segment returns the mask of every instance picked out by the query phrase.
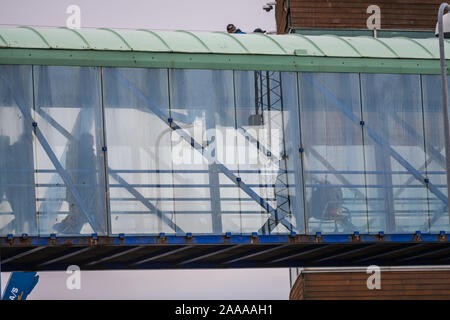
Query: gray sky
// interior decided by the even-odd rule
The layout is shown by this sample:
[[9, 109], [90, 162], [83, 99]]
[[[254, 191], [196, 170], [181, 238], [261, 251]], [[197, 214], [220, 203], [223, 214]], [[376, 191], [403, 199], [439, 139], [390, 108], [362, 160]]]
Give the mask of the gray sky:
[[[81, 271], [81, 290], [70, 290], [66, 288], [66, 282], [69, 276], [64, 271], [58, 272], [39, 272], [40, 279], [36, 287], [27, 300], [40, 299], [166, 299], [170, 300], [185, 299], [217, 300], [238, 299], [289, 299], [289, 277], [287, 269], [238, 269], [216, 270], [206, 269], [204, 270], [162, 270], [128, 271]], [[2, 291], [5, 286], [10, 273], [2, 273]]]
[[78, 5], [81, 10], [81, 27], [147, 28], [154, 30], [176, 30], [181, 29], [186, 30], [225, 31], [227, 23], [233, 23], [244, 31], [250, 32], [259, 27], [269, 31], [275, 29], [274, 9], [268, 13], [261, 8], [269, 0], [191, 0], [187, 1], [173, 0], [116, 0], [112, 1], [104, 0], [0, 0], [0, 24], [52, 26], [65, 26], [68, 15], [65, 11], [69, 5]]
[[[275, 31], [274, 9], [268, 13], [261, 8], [269, 0], [191, 0], [187, 1], [173, 0], [34, 0], [0, 0], [0, 24], [6, 25], [65, 26], [68, 16], [66, 10], [69, 5], [78, 5], [81, 10], [81, 27], [142, 28], [158, 30], [224, 31], [227, 24], [232, 23], [248, 33], [259, 27], [268, 31]], [[225, 270], [181, 270], [117, 271], [81, 271], [81, 290], [67, 290], [65, 281], [69, 275], [64, 272], [39, 272], [40, 278], [37, 286], [29, 297], [30, 299], [289, 299], [289, 269], [229, 269]], [[2, 291], [5, 286], [10, 273], [2, 273]]]

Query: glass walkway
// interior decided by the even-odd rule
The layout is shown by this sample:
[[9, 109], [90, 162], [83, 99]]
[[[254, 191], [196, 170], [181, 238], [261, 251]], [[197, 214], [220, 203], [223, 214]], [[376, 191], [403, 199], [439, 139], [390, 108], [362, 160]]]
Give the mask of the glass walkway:
[[[395, 39], [384, 40], [384, 50], [396, 53], [392, 59], [408, 65], [373, 71], [363, 53], [358, 59], [347, 54], [339, 56], [343, 64], [359, 62], [359, 70], [354, 65], [341, 72], [334, 67], [337, 61], [325, 54], [318, 71], [294, 66], [289, 70], [277, 70], [277, 65], [270, 59], [258, 68], [250, 66], [205, 64], [200, 67], [171, 67], [164, 64], [136, 67], [106, 59], [106, 53], [128, 54], [133, 51], [128, 39], [118, 35], [131, 49], [51, 48], [53, 38], [43, 31], [16, 28], [0, 31], [0, 40], [6, 43], [0, 49], [0, 246], [3, 269], [58, 269], [70, 262], [94, 269], [203, 267], [360, 265], [368, 263], [411, 264], [417, 263], [438, 264], [450, 259], [448, 242], [449, 222], [440, 85], [436, 57], [402, 56], [393, 43]], [[288, 53], [286, 39], [299, 46], [307, 39], [317, 52], [325, 52], [324, 36], [273, 36], [250, 35], [236, 38], [244, 46], [250, 39], [254, 45], [271, 39], [290, 56], [316, 56], [307, 50]], [[341, 52], [349, 46], [359, 53], [382, 41], [368, 37], [342, 38], [328, 36], [343, 42]], [[437, 39], [414, 40], [415, 49], [434, 55]], [[191, 47], [200, 43], [213, 50], [207, 32], [203, 37], [188, 35]], [[101, 30], [89, 30], [77, 33], [87, 44], [90, 37]], [[222, 58], [225, 53], [200, 53], [182, 56], [187, 61], [197, 54]], [[52, 60], [48, 52], [65, 55], [70, 63]], [[37, 32], [50, 48], [37, 46], [32, 30]], [[73, 58], [85, 52], [105, 61]], [[155, 34], [170, 47], [171, 33]], [[262, 52], [260, 57], [248, 50], [243, 56], [261, 59], [272, 55]], [[391, 63], [388, 58], [378, 54], [380, 64]], [[26, 46], [13, 45], [13, 35]], [[76, 31], [58, 29], [68, 35]], [[173, 49], [171, 59], [179, 59]]]

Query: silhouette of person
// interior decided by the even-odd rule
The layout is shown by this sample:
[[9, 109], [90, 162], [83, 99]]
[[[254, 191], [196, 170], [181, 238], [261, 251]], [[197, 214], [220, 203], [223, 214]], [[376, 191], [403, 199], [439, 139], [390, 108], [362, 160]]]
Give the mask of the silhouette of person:
[[[88, 133], [83, 133], [78, 141], [74, 140], [70, 142], [68, 148], [66, 156], [66, 169], [73, 185], [80, 197], [82, 204], [96, 226], [92, 226], [95, 233], [99, 223], [95, 210], [91, 210], [93, 204], [96, 200], [97, 181], [96, 168], [96, 157], [94, 151], [94, 137]], [[88, 220], [81, 210], [80, 205], [68, 187], [66, 185], [66, 200], [69, 206], [69, 214], [59, 223], [55, 224], [53, 228], [59, 233], [72, 234], [79, 234], [83, 226]]]
[[7, 168], [6, 181], [8, 185], [3, 191], [10, 205], [15, 218], [9, 223], [8, 230], [8, 234], [14, 230], [16, 234], [25, 233], [35, 233], [37, 229], [37, 222], [35, 208], [35, 201], [34, 190], [35, 186], [34, 177], [34, 169], [33, 150], [31, 142], [31, 136], [24, 132], [19, 137], [17, 141], [9, 147], [6, 154], [7, 160]]
[[317, 187], [313, 189], [311, 200], [312, 217], [322, 220], [334, 220], [337, 224], [342, 226], [344, 232], [352, 232], [356, 230], [349, 217], [343, 214], [343, 196], [341, 188], [337, 186], [331, 186], [329, 182], [325, 180], [320, 180]]

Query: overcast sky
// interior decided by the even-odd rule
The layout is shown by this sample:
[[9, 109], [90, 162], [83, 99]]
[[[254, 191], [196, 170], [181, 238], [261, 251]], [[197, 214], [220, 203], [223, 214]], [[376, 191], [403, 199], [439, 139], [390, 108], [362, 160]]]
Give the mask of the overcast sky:
[[[228, 299], [272, 299], [276, 300], [289, 298], [289, 277], [287, 269], [245, 269], [209, 270], [181, 270], [115, 271], [81, 271], [81, 290], [70, 290], [65, 286], [69, 275], [64, 272], [39, 272], [40, 279], [36, 287], [27, 300], [42, 299], [166, 299], [170, 300], [187, 299], [215, 300]], [[10, 274], [4, 272], [2, 276], [2, 293]]]
[[[0, 25], [65, 26], [69, 16], [66, 12], [69, 5], [78, 5], [81, 10], [81, 28], [101, 27], [122, 28], [145, 28], [157, 30], [224, 31], [228, 23], [233, 23], [247, 33], [258, 27], [268, 31], [275, 31], [274, 9], [268, 13], [261, 9], [267, 0], [192, 0], [186, 1], [172, 0], [15, 0], [0, 0]], [[68, 275], [64, 272], [39, 272], [40, 278], [37, 286], [29, 297], [30, 299], [289, 299], [289, 274], [288, 269], [234, 269], [230, 270], [183, 270], [115, 271], [99, 271], [81, 272], [81, 290], [67, 290], [66, 281]], [[2, 291], [5, 286], [10, 273], [2, 273]]]
[[0, 12], [0, 24], [51, 26], [65, 26], [69, 15], [65, 12], [70, 5], [78, 5], [81, 10], [81, 27], [147, 28], [154, 30], [176, 30], [181, 29], [186, 30], [225, 31], [227, 23], [232, 23], [249, 33], [258, 27], [268, 31], [275, 31], [275, 24], [274, 9], [268, 13], [261, 8], [268, 0], [192, 0], [186, 1], [174, 0], [47, 0], [0, 0], [1, 5]]

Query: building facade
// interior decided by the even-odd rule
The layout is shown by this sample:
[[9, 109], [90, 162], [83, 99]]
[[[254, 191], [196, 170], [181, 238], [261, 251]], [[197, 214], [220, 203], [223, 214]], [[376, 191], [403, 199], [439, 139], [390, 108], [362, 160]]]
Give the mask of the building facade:
[[438, 0], [410, 1], [412, 0], [376, 1], [354, 0], [320, 0], [316, 1], [298, 0], [277, 0], [276, 9], [277, 34], [296, 32], [304, 34], [333, 33], [344, 35], [359, 35], [370, 34], [373, 28], [377, 29], [378, 34], [385, 36], [401, 35], [415, 37], [424, 37], [431, 36], [435, 29], [439, 5], [443, 2]]

